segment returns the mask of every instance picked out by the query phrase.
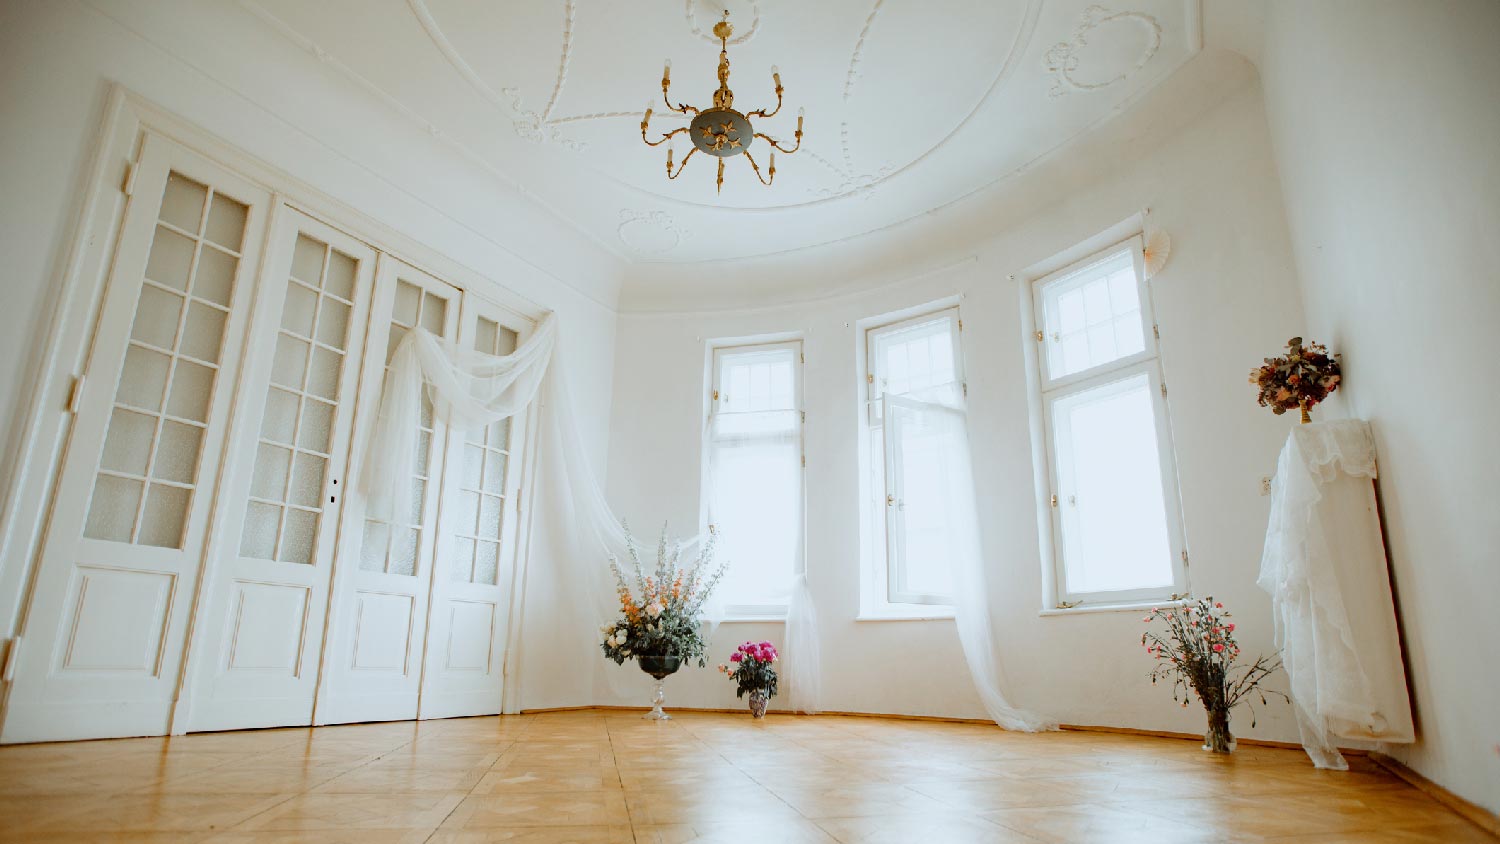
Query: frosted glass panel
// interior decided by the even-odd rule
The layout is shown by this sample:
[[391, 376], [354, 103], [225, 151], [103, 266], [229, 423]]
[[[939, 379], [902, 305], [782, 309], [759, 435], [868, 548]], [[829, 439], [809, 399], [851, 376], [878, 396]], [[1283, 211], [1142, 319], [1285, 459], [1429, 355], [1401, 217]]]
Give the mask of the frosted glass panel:
[[272, 374], [272, 382], [299, 391], [303, 385], [303, 380], [308, 360], [309, 344], [284, 334], [278, 336]]
[[489, 542], [478, 542], [473, 579], [474, 583], [495, 584], [498, 570], [499, 552], [499, 547], [497, 543]]
[[299, 234], [295, 247], [291, 275], [313, 286], [317, 286], [321, 276], [326, 248], [324, 244], [304, 234]]
[[173, 548], [180, 547], [191, 493], [188, 489], [154, 483], [149, 488], [138, 540], [139, 544]]
[[101, 467], [108, 470], [142, 476], [146, 475], [152, 440], [155, 434], [156, 417], [116, 408], [113, 412], [106, 439]]
[[321, 342], [340, 350], [345, 350], [347, 343], [348, 322], [351, 310], [350, 306], [332, 297], [324, 297], [320, 307], [317, 338]]
[[213, 197], [205, 233], [207, 239], [228, 249], [237, 252], [241, 251], [243, 236], [247, 215], [247, 206], [221, 194], [217, 194]]
[[123, 542], [130, 542], [144, 486], [142, 481], [119, 478], [102, 474], [97, 477], [84, 530], [85, 537]]
[[1059, 498], [1067, 590], [1072, 593], [1119, 591], [1172, 585], [1173, 571], [1150, 380], [1142, 374], [1064, 397], [1053, 404], [1053, 431], [1056, 444]]
[[414, 529], [403, 529], [398, 532], [392, 544], [390, 566], [387, 573], [410, 576], [414, 574], [418, 543], [420, 532]]
[[247, 509], [245, 526], [240, 551], [242, 556], [260, 559], [274, 559], [281, 512], [281, 508], [271, 505], [251, 501]]
[[344, 358], [340, 354], [321, 347], [314, 347], [312, 355], [312, 360], [307, 379], [307, 392], [333, 401], [337, 396]]
[[481, 537], [496, 539], [500, 538], [501, 524], [501, 512], [503, 504], [503, 499], [493, 496], [481, 496], [478, 532]]
[[289, 445], [293, 442], [298, 410], [298, 399], [296, 395], [276, 388], [270, 388], [267, 393], [267, 400], [261, 428], [261, 437], [266, 440]]
[[436, 335], [442, 336], [443, 332], [446, 310], [446, 301], [431, 293], [425, 293], [423, 299], [421, 322], [422, 327]]
[[160, 410], [163, 395], [165, 391], [171, 358], [164, 354], [132, 345], [128, 348], [116, 394], [116, 402], [152, 411]]
[[173, 349], [176, 337], [183, 301], [182, 297], [146, 284], [142, 289], [132, 327], [131, 338], [162, 349]]
[[507, 455], [491, 451], [486, 454], [483, 484], [482, 489], [487, 492], [498, 493], [503, 492], [504, 481], [507, 462]]
[[203, 429], [169, 420], [163, 423], [157, 450], [151, 472], [153, 478], [188, 484], [192, 483], [196, 473]]
[[388, 525], [371, 520], [366, 522], [361, 544], [361, 555], [360, 566], [363, 570], [380, 572], [385, 570], [385, 562], [390, 539], [390, 529]]
[[288, 283], [283, 309], [281, 323], [284, 329], [303, 338], [311, 338], [313, 334], [313, 325], [317, 307], [318, 296], [313, 290], [296, 283]]
[[297, 445], [302, 448], [326, 454], [330, 451], [335, 409], [334, 405], [308, 398], [303, 404], [301, 425], [299, 429]]
[[187, 289], [194, 249], [194, 240], [158, 225], [148, 260], [146, 278], [166, 286], [183, 291]]
[[276, 501], [284, 501], [290, 468], [291, 456], [290, 450], [261, 442], [258, 449], [251, 485], [251, 494], [256, 497]]
[[181, 349], [182, 353], [207, 363], [218, 363], [220, 356], [227, 314], [217, 308], [198, 302], [192, 302], [190, 306]]
[[193, 295], [227, 308], [230, 302], [235, 274], [238, 266], [238, 259], [211, 247], [206, 247], [201, 250], [198, 266], [193, 283]]
[[453, 550], [450, 556], [449, 578], [453, 580], [463, 582], [469, 581], [472, 575], [475, 547], [474, 540], [466, 538], [454, 539]]
[[207, 420], [214, 379], [214, 370], [187, 360], [179, 360], [173, 373], [167, 409], [169, 414], [193, 421], [203, 422]]
[[421, 297], [421, 291], [416, 286], [404, 281], [398, 281], [392, 315], [392, 320], [406, 326], [416, 325]]
[[306, 564], [312, 563], [318, 522], [317, 514], [295, 509], [287, 509], [281, 544], [281, 550], [278, 559], [283, 562]]
[[159, 219], [186, 231], [197, 233], [207, 195], [207, 187], [174, 172], [169, 175], [164, 191]]
[[325, 458], [305, 453], [297, 453], [295, 460], [289, 502], [304, 507], [316, 508], [319, 506], [324, 477], [326, 462]]
[[324, 288], [326, 292], [348, 301], [353, 301], [354, 285], [356, 276], [357, 264], [355, 259], [333, 249], [330, 254]]

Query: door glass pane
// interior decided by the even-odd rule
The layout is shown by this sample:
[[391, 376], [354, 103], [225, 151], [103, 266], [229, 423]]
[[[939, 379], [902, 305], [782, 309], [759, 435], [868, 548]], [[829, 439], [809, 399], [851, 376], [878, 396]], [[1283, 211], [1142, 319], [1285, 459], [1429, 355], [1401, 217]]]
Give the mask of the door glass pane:
[[1053, 415], [1066, 587], [1070, 593], [1119, 591], [1172, 585], [1173, 573], [1151, 386], [1147, 375], [1141, 374], [1116, 382], [1073, 393], [1053, 402]]
[[221, 194], [214, 194], [205, 233], [207, 239], [234, 252], [241, 251], [243, 236], [248, 210], [245, 205]]
[[[328, 499], [324, 491], [338, 410], [338, 392], [347, 356], [303, 339], [323, 336], [322, 315], [328, 313], [325, 272], [336, 265], [349, 276], [338, 283], [344, 295], [351, 296], [358, 262], [343, 255], [343, 263], [329, 264], [327, 257], [341, 254], [306, 233], [298, 233], [283, 299], [283, 310], [259, 434], [259, 445], [249, 494], [280, 506], [269, 507], [254, 501], [248, 502], [241, 556], [299, 564], [315, 564], [317, 538]], [[347, 326], [348, 305], [337, 303]], [[271, 518], [277, 519], [280, 528], [272, 530]]]
[[[240, 248], [248, 208], [179, 173], [168, 174], [158, 219], [137, 300], [129, 343], [125, 349], [100, 465], [108, 473], [97, 477], [83, 534], [91, 538], [175, 548], [180, 547], [197, 480], [203, 434], [212, 408], [221, 351], [238, 269], [238, 258], [202, 244], [206, 224], [236, 249]], [[147, 477], [161, 482], [145, 484]]]
[[[498, 566], [499, 545], [504, 529], [506, 467], [509, 443], [510, 419], [505, 419], [466, 433], [458, 495], [453, 504], [449, 523], [453, 526], [454, 546], [450, 574], [453, 580], [493, 584]], [[517, 334], [486, 317], [478, 317], [476, 324], [474, 349], [485, 354], [504, 355], [514, 351]]]

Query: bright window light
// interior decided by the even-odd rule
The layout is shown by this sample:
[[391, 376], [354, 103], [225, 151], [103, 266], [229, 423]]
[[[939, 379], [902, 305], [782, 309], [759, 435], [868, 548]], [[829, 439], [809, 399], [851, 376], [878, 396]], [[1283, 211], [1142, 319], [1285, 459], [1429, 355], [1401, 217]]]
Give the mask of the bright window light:
[[795, 342], [717, 349], [714, 354], [714, 399], [711, 406], [707, 442], [710, 484], [710, 521], [718, 537], [717, 558], [729, 564], [719, 592], [730, 615], [772, 615], [785, 608], [800, 561], [803, 538], [802, 455], [800, 396], [800, 344]]

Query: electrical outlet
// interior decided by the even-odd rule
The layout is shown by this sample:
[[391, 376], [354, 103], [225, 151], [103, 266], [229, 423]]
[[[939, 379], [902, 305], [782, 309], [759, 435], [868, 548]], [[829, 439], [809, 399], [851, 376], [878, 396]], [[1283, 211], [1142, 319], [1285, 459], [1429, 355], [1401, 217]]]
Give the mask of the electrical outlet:
[[1267, 496], [1271, 494], [1272, 488], [1272, 478], [1268, 476], [1265, 476], [1260, 479], [1260, 496]]

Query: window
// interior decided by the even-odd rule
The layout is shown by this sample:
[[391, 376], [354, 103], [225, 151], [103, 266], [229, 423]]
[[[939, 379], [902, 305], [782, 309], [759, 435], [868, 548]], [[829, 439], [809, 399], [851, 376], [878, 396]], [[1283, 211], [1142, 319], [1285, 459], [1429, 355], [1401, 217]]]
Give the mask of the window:
[[793, 581], [801, 566], [803, 538], [803, 474], [800, 341], [720, 348], [713, 351], [712, 401], [706, 441], [709, 490], [709, 522], [718, 537], [718, 558], [730, 565], [719, 589], [731, 617], [775, 616], [784, 613]]
[[952, 585], [948, 562], [946, 519], [942, 507], [948, 485], [938, 468], [944, 464], [933, 451], [942, 441], [936, 432], [923, 429], [920, 415], [895, 412], [886, 419], [884, 396], [929, 400], [951, 398], [963, 391], [958, 311], [954, 308], [868, 329], [866, 339], [867, 506], [876, 579], [885, 581], [880, 597], [890, 604], [951, 604]]
[[1054, 592], [1058, 606], [1150, 600], [1186, 592], [1186, 559], [1163, 379], [1148, 289], [1143, 281], [1140, 239], [1134, 238], [1034, 282], [1034, 306], [1041, 352], [1038, 356], [1051, 494], [1046, 504], [1052, 515]]

